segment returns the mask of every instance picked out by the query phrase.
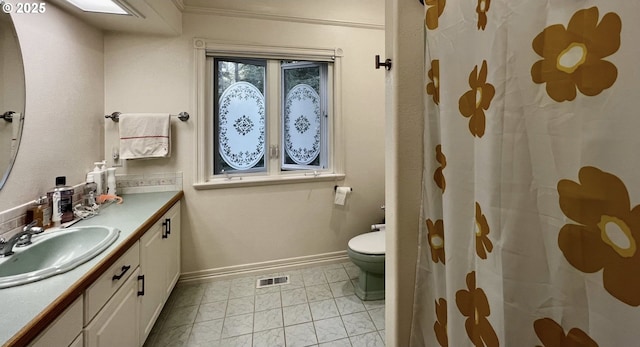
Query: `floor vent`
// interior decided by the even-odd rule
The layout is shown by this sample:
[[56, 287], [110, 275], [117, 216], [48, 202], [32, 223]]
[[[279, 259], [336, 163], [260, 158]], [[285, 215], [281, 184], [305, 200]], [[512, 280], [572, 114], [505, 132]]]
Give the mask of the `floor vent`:
[[285, 276], [270, 277], [268, 278], [258, 279], [256, 288], [262, 288], [271, 286], [288, 284], [289, 282], [289, 276], [287, 275]]

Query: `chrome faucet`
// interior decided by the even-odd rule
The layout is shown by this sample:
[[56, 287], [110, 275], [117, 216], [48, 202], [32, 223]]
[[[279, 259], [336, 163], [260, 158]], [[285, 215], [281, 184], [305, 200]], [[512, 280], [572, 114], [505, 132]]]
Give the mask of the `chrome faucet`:
[[19, 247], [24, 246], [31, 244], [31, 239], [33, 235], [41, 233], [45, 230], [41, 227], [36, 227], [36, 221], [34, 221], [23, 227], [22, 231], [18, 232], [8, 239], [3, 238], [5, 237], [0, 238], [0, 257], [5, 257], [13, 254], [13, 247], [15, 246]]

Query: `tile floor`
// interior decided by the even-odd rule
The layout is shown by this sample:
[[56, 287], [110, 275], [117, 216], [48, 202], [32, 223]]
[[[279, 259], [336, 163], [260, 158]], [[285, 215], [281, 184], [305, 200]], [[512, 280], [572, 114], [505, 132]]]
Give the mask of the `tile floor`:
[[[306, 346], [329, 347], [373, 347], [384, 346], [384, 320], [385, 314], [384, 301], [361, 301], [354, 293], [354, 285], [360, 270], [350, 262], [303, 269], [274, 274], [244, 277], [231, 280], [222, 280], [198, 284], [181, 284], [176, 286], [145, 344], [145, 347], [183, 346], [188, 347], [236, 347], [301, 347]], [[256, 278], [290, 274], [290, 284], [256, 289]]]

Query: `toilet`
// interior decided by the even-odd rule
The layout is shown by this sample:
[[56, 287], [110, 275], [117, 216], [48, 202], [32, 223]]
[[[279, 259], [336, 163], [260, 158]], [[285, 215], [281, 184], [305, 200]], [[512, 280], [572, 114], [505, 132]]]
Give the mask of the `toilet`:
[[348, 243], [347, 253], [351, 261], [361, 269], [358, 282], [354, 293], [362, 300], [380, 300], [385, 298], [385, 280], [384, 276], [385, 270], [385, 228], [381, 226], [380, 230], [365, 233], [352, 238]]

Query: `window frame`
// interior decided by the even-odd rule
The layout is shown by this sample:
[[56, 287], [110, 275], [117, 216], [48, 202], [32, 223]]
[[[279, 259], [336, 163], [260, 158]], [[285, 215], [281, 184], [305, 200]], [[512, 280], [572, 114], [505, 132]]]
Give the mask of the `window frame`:
[[[331, 49], [317, 48], [298, 48], [274, 46], [228, 43], [211, 40], [194, 38], [195, 82], [196, 136], [194, 136], [194, 146], [196, 155], [193, 186], [197, 189], [211, 189], [238, 186], [246, 186], [321, 181], [336, 181], [344, 179], [344, 149], [342, 137], [341, 86], [341, 66], [342, 50], [338, 48]], [[213, 78], [206, 78], [213, 73], [213, 64], [206, 62], [211, 56], [236, 58], [286, 60], [329, 62], [328, 77], [331, 81], [328, 93], [328, 103], [332, 117], [326, 121], [327, 138], [326, 163], [328, 168], [323, 170], [315, 168], [287, 171], [283, 168], [284, 154], [280, 153], [275, 166], [270, 158], [271, 144], [277, 143], [279, 153], [282, 146], [281, 102], [283, 90], [280, 82], [273, 93], [277, 94], [276, 102], [268, 102], [266, 112], [279, 114], [277, 117], [267, 117], [267, 138], [265, 158], [266, 171], [213, 175], [213, 164], [213, 112], [214, 102], [206, 100], [212, 99], [214, 83]], [[268, 60], [266, 74], [280, 73], [280, 64], [271, 64]], [[270, 93], [265, 83], [265, 98]], [[268, 131], [276, 126], [277, 132]]]

